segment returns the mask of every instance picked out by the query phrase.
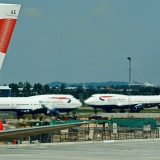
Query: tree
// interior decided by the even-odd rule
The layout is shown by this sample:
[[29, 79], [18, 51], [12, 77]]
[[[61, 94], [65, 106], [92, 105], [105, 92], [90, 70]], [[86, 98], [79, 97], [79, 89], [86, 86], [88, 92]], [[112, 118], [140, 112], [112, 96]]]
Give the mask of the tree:
[[78, 86], [78, 89], [77, 87], [75, 98], [80, 99], [83, 97], [83, 90], [82, 86]]
[[18, 85], [14, 83], [10, 83], [12, 84], [9, 84], [9, 88], [11, 88], [12, 96], [16, 97], [19, 96], [19, 92]]
[[44, 85], [44, 93], [46, 94], [50, 94], [51, 92], [51, 90], [48, 84]]
[[39, 83], [36, 84], [37, 92], [39, 95], [42, 95], [43, 91], [43, 86]]
[[33, 86], [32, 94], [35, 95], [39, 94], [38, 93], [37, 90], [37, 86], [36, 82]]
[[30, 83], [29, 82], [25, 82], [23, 88], [24, 96], [28, 96], [27, 97], [31, 95], [31, 87], [32, 87]]
[[61, 90], [61, 93], [64, 93], [66, 87], [65, 83], [62, 83], [61, 88], [60, 86]]
[[19, 88], [23, 88], [24, 86], [25, 85], [21, 82], [19, 82], [18, 85]]
[[33, 92], [34, 92], [39, 95], [42, 95], [43, 91], [43, 86], [39, 83], [35, 83], [33, 87]]
[[29, 97], [31, 94], [31, 89], [32, 87], [30, 83], [28, 82], [26, 82], [26, 90], [28, 94]]
[[160, 88], [159, 87], [155, 87], [157, 88], [154, 88], [154, 93], [155, 95], [159, 95], [160, 93]]

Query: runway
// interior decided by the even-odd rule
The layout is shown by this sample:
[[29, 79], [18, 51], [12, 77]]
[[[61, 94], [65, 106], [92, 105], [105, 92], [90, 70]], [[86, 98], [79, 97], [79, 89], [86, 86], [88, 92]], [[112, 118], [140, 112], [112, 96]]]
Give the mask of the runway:
[[146, 141], [132, 142], [128, 142], [108, 143], [101, 142], [83, 143], [63, 143], [55, 145], [45, 146], [47, 145], [39, 145], [41, 146], [36, 145], [24, 147], [18, 147], [14, 146], [10, 147], [0, 147], [0, 156], [1, 160], [11, 160], [9, 159], [16, 160], [26, 160], [30, 159], [39, 160], [45, 159], [46, 160], [54, 159], [59, 160], [98, 160], [96, 159], [103, 160], [129, 160], [136, 160], [134, 159], [143, 160], [147, 160], [156, 159], [158, 160], [160, 156], [159, 147], [159, 140], [157, 141]]
[[[126, 117], [124, 118], [128, 117], [143, 118], [158, 118], [160, 117], [160, 113], [158, 108], [157, 107], [153, 107], [151, 108], [145, 108], [144, 111], [147, 110], [149, 110], [149, 112], [135, 112], [131, 113], [133, 112], [128, 112], [126, 111], [125, 113], [113, 112], [98, 112], [97, 115], [98, 116], [112, 118], [119, 118]], [[95, 111], [88, 113], [83, 112], [77, 114], [84, 116], [83, 115], [93, 116], [95, 115], [94, 112]], [[84, 107], [86, 110], [90, 108], [90, 110], [92, 109], [93, 111], [93, 108], [89, 107]], [[81, 108], [83, 108], [82, 106]]]

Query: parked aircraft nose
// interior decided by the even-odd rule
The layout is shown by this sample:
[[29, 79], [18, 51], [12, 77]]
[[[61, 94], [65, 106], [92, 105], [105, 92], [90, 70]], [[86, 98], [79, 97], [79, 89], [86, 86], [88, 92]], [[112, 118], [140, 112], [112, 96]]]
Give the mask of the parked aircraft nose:
[[90, 98], [86, 100], [83, 102], [88, 105], [90, 104]]

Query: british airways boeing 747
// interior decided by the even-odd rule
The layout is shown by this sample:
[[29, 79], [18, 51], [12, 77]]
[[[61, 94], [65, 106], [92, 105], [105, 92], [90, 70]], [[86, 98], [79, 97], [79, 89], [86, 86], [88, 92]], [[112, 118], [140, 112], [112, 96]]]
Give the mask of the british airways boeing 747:
[[25, 113], [36, 113], [42, 111], [44, 112], [44, 108], [45, 109], [47, 114], [50, 115], [56, 115], [60, 113], [58, 112], [69, 112], [75, 109], [76, 109], [82, 105], [80, 101], [75, 98], [71, 95], [57, 95], [52, 94], [48, 95], [39, 95], [28, 97], [0, 97], [0, 111], [16, 111], [17, 113], [17, 114], [21, 115]]
[[107, 112], [111, 111], [113, 109], [120, 109], [121, 112], [124, 112], [124, 109], [130, 109], [132, 113], [133, 112], [139, 112], [145, 108], [149, 108], [153, 107], [158, 106], [159, 110], [160, 108], [160, 95], [150, 96], [136, 96], [128, 95], [110, 94], [95, 94], [93, 95], [84, 102], [89, 106], [93, 107], [95, 109], [100, 108]]

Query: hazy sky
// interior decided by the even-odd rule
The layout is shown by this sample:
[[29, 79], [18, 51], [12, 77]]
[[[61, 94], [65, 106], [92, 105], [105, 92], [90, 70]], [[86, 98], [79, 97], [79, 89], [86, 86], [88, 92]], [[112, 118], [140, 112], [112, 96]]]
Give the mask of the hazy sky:
[[21, 4], [21, 8], [14, 32], [0, 73], [0, 85], [12, 83], [12, 82], [17, 83], [20, 81], [25, 82], [27, 81], [33, 84], [38, 82], [44, 84], [56, 81], [60, 81], [69, 83], [88, 82], [123, 81], [128, 81], [129, 77], [129, 62], [126, 57], [131, 57], [132, 75], [131, 77], [132, 81], [147, 82], [154, 84], [160, 84], [160, 0], [0, 0], [1, 3], [10, 3]]

